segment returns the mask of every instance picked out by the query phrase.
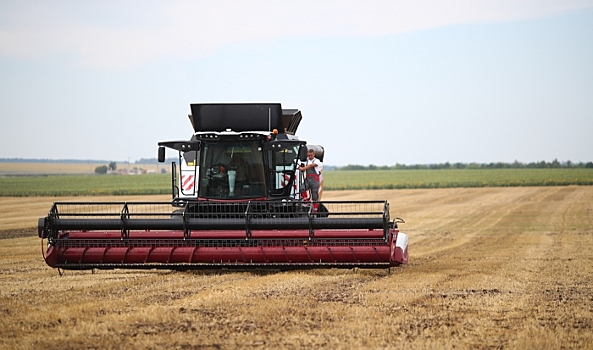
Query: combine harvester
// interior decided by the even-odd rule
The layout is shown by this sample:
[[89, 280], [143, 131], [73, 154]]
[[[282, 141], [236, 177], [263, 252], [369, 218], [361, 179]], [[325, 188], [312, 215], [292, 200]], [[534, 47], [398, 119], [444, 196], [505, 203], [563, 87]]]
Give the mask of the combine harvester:
[[158, 157], [160, 163], [165, 161], [165, 147], [179, 151], [179, 166], [172, 162], [172, 184], [173, 200], [169, 202], [100, 202], [93, 203], [55, 202], [47, 216], [39, 219], [38, 226], [39, 237], [48, 240], [48, 248], [43, 257], [49, 266], [61, 269], [111, 269], [115, 268], [184, 270], [221, 268], [236, 269], [262, 268], [287, 269], [318, 268], [387, 268], [408, 262], [408, 237], [398, 230], [399, 217], [390, 221], [389, 204], [385, 201], [328, 201], [313, 203], [299, 193], [305, 179], [297, 167], [306, 160], [307, 149], [315, 149], [317, 158], [323, 161], [324, 151], [322, 146], [308, 145], [294, 135], [302, 118], [301, 111], [294, 109], [282, 109], [281, 104], [192, 104], [189, 117], [195, 132], [189, 140], [159, 142]]

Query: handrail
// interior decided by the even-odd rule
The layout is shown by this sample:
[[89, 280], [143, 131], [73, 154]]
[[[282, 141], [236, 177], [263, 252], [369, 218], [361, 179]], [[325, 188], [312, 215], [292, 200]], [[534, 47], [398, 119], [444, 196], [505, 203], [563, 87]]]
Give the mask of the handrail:
[[[312, 240], [317, 229], [383, 229], [386, 238], [389, 232], [389, 205], [384, 201], [346, 201], [320, 202], [334, 207], [333, 211], [321, 213], [314, 212], [311, 203], [290, 202], [250, 201], [238, 203], [186, 202], [183, 208], [183, 213], [175, 214], [171, 202], [55, 202], [45, 221], [46, 229], [53, 233], [62, 230], [120, 230], [122, 239], [128, 239], [130, 230], [183, 230], [185, 238], [189, 237], [192, 230], [245, 230], [245, 239], [251, 239], [252, 230], [308, 229]], [[383, 211], [378, 211], [367, 204], [383, 204]], [[354, 211], [348, 206], [355, 206], [360, 211]], [[340, 208], [350, 210], [341, 212]]]

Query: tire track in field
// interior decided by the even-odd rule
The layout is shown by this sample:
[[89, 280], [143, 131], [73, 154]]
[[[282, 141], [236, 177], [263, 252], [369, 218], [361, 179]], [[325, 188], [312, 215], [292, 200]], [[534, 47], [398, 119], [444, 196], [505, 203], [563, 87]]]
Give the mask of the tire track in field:
[[[468, 331], [473, 331], [489, 340], [493, 340], [490, 344], [477, 342], [469, 345], [482, 347], [486, 346], [503, 347], [513, 344], [522, 347], [557, 347], [562, 344], [551, 341], [548, 336], [544, 342], [533, 341], [533, 329], [547, 324], [550, 332], [555, 327], [591, 327], [591, 309], [588, 315], [581, 313], [581, 317], [574, 319], [568, 314], [550, 320], [537, 314], [554, 312], [554, 306], [540, 307], [543, 298], [540, 281], [547, 280], [550, 285], [557, 285], [558, 267], [565, 259], [562, 255], [574, 250], [574, 244], [564, 247], [565, 253], [557, 244], [559, 238], [569, 239], [560, 227], [560, 232], [532, 230], [522, 230], [522, 223], [514, 224], [518, 215], [524, 212], [537, 212], [536, 216], [527, 218], [532, 222], [553, 222], [562, 217], [586, 192], [562, 188], [554, 188], [536, 196], [529, 196], [517, 205], [506, 205], [500, 208], [504, 214], [488, 226], [502, 225], [504, 227], [486, 235], [476, 236], [463, 244], [454, 248], [450, 246], [435, 253], [434, 257], [410, 266], [414, 273], [429, 278], [430, 283], [426, 293], [419, 293], [418, 289], [423, 283], [422, 276], [409, 285], [413, 291], [408, 302], [422, 308], [441, 311], [455, 309], [463, 311], [463, 320], [474, 314], [476, 319], [462, 330], [466, 336]], [[511, 329], [528, 329], [518, 334], [507, 332]], [[590, 280], [581, 281], [582, 286], [590, 285]], [[421, 316], [417, 324], [420, 328], [424, 320]], [[586, 293], [581, 289], [573, 287], [581, 295]], [[540, 323], [533, 324], [534, 319]], [[528, 312], [535, 309], [539, 312]]]
[[500, 230], [504, 228], [502, 223], [505, 217], [517, 209], [522, 204], [516, 204], [529, 200], [535, 195], [533, 190], [523, 190], [502, 194], [498, 191], [487, 190], [483, 191], [474, 191], [474, 197], [468, 198], [462, 191], [462, 202], [457, 198], [454, 191], [441, 191], [442, 197], [438, 198], [433, 202], [441, 202], [438, 206], [431, 207], [429, 211], [433, 217], [420, 222], [423, 218], [412, 218], [422, 229], [409, 231], [410, 237], [410, 248], [415, 259], [427, 256], [432, 256], [436, 257], [463, 249], [467, 249], [466, 245], [470, 244], [472, 246], [478, 245], [490, 235], [500, 235]]

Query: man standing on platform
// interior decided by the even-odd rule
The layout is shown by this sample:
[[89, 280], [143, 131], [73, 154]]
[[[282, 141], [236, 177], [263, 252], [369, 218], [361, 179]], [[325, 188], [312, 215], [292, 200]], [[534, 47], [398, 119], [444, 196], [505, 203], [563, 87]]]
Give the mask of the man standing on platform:
[[318, 204], [316, 203], [319, 199], [318, 194], [320, 181], [319, 177], [322, 169], [322, 162], [315, 157], [315, 153], [313, 149], [309, 149], [307, 153], [308, 159], [306, 165], [299, 167], [299, 170], [306, 173], [305, 183], [301, 190], [301, 194], [309, 190], [311, 191], [311, 197], [314, 203], [315, 210], [317, 210]]

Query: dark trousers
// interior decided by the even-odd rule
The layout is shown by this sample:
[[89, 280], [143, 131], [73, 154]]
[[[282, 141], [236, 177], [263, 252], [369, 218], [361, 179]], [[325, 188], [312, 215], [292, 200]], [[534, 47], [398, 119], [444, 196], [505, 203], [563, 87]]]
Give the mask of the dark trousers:
[[301, 189], [301, 193], [311, 190], [311, 196], [313, 201], [318, 201], [319, 199], [318, 195], [319, 187], [319, 181], [314, 178], [309, 176], [305, 178], [304, 186]]

